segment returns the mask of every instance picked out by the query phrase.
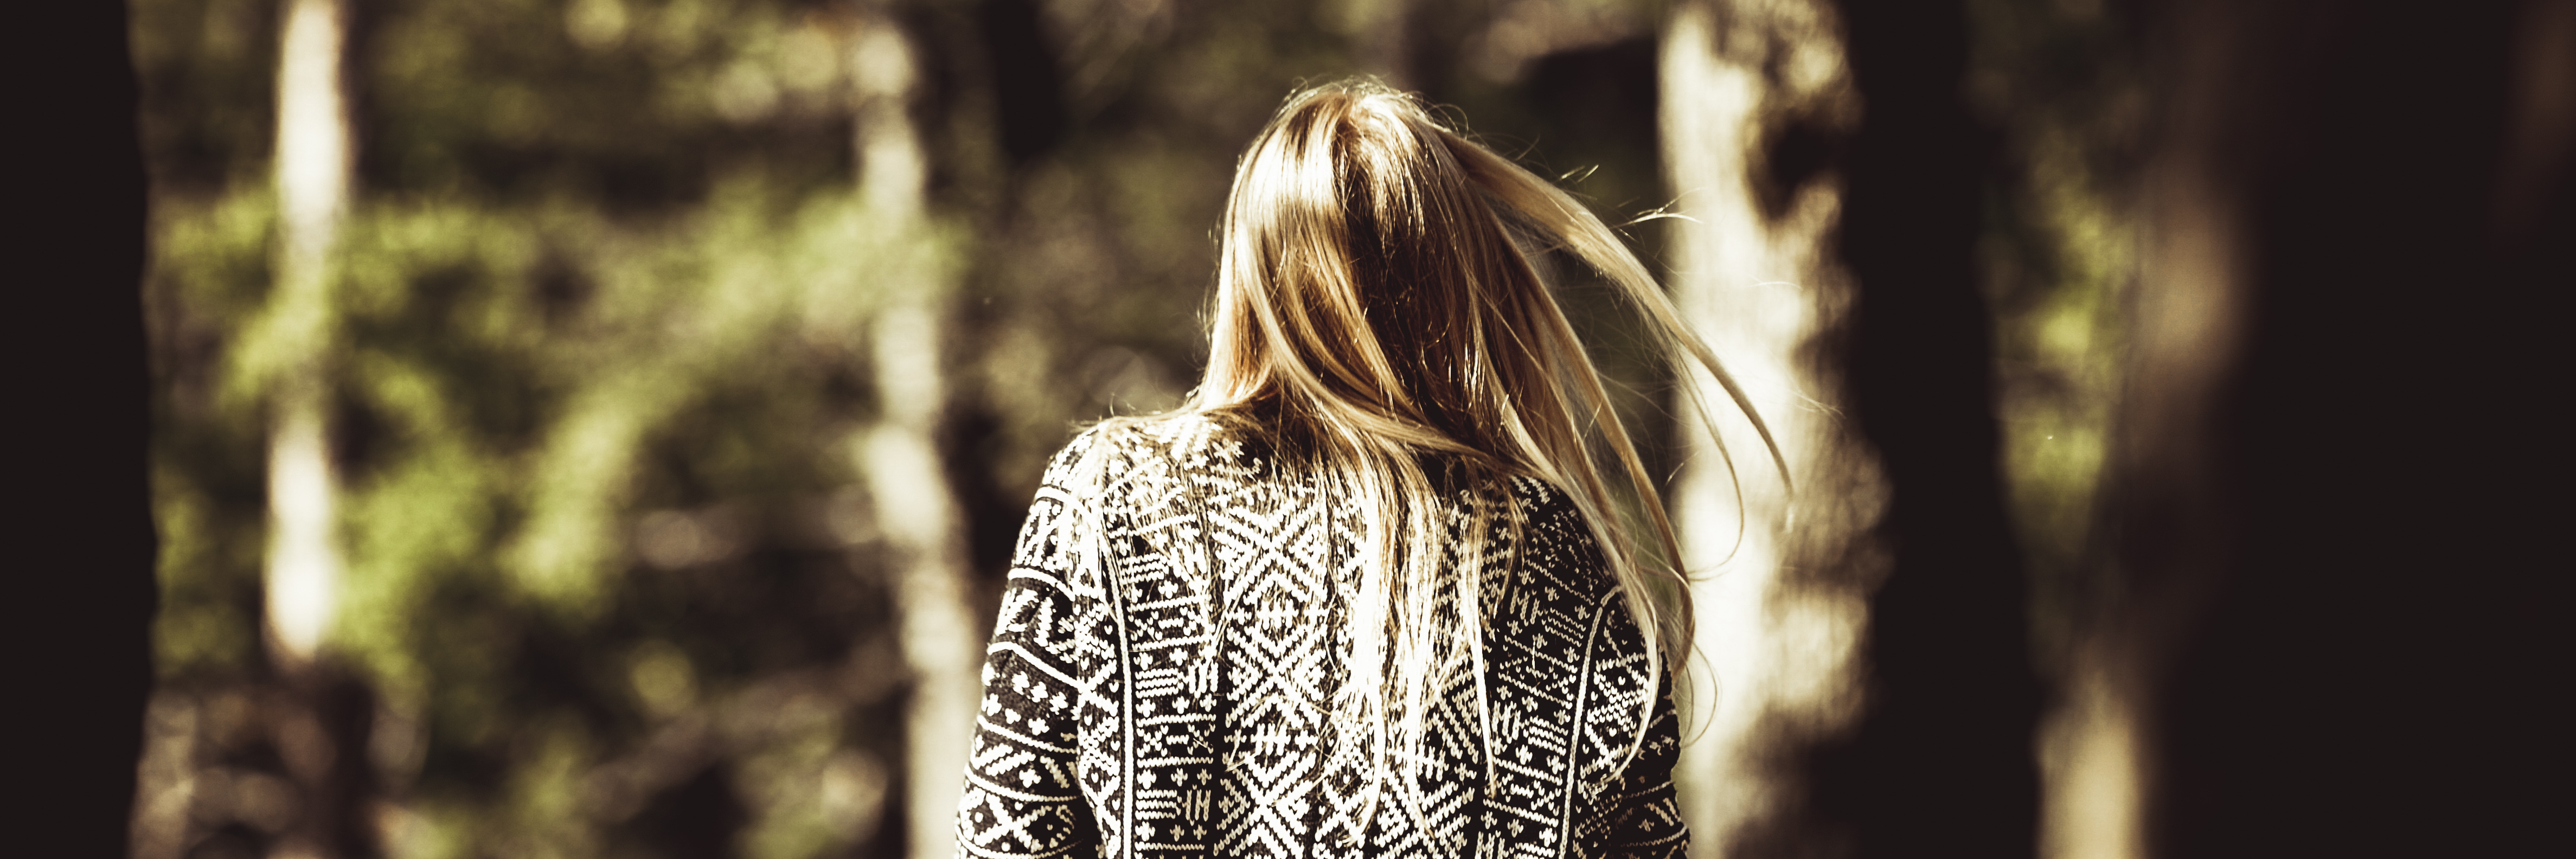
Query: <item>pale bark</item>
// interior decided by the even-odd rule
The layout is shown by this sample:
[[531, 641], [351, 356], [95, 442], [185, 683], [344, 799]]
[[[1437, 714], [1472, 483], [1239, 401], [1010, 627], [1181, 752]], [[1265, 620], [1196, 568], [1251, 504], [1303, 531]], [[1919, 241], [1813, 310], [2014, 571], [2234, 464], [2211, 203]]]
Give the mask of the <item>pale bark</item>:
[[[948, 392], [943, 341], [949, 327], [945, 285], [933, 266], [895, 264], [875, 286], [882, 298], [871, 331], [875, 380], [882, 411], [877, 423], [853, 439], [852, 454], [870, 495], [892, 569], [897, 637], [914, 685], [906, 718], [906, 796], [909, 854], [917, 859], [946, 859], [955, 853], [954, 819], [981, 690], [978, 674], [981, 644], [967, 595], [968, 566], [960, 506], [948, 484], [936, 442]], [[872, 223], [914, 238], [883, 245], [897, 255], [915, 252], [931, 238], [924, 222], [923, 199], [927, 166], [916, 130], [903, 109], [917, 81], [917, 62], [899, 30], [880, 17], [855, 42], [852, 61], [859, 112], [856, 141], [861, 193]]]
[[277, 278], [258, 348], [270, 353], [266, 366], [271, 418], [268, 479], [270, 533], [264, 572], [266, 640], [285, 686], [279, 715], [271, 721], [272, 738], [301, 796], [294, 824], [281, 838], [274, 855], [297, 858], [335, 856], [346, 841], [340, 828], [347, 802], [346, 752], [322, 708], [334, 678], [318, 665], [340, 607], [345, 565], [337, 539], [339, 481], [330, 451], [330, 350], [334, 324], [331, 255], [346, 210], [351, 180], [351, 135], [342, 66], [347, 15], [341, 0], [289, 0], [283, 18], [277, 84], [277, 128], [274, 181], [279, 211]]
[[269, 475], [270, 543], [266, 565], [267, 623], [275, 651], [289, 662], [309, 662], [320, 646], [337, 611], [343, 564], [334, 536], [337, 484], [327, 442], [328, 389], [324, 365], [329, 329], [331, 284], [326, 265], [346, 206], [350, 169], [350, 134], [341, 67], [345, 14], [338, 0], [289, 0], [284, 20], [277, 88], [278, 121], [275, 178], [281, 236], [267, 347], [276, 351]]
[[1692, 376], [1735, 465], [1731, 475], [1706, 429], [1685, 412], [1688, 467], [1673, 499], [1698, 600], [1698, 663], [1687, 708], [1704, 732], [1688, 747], [1677, 775], [1694, 834], [1693, 856], [1721, 856], [1746, 833], [1795, 813], [1797, 786], [1780, 762], [1799, 745], [1847, 724], [1857, 707], [1854, 648], [1865, 620], [1865, 576], [1813, 572], [1826, 559], [1872, 557], [1859, 545], [1884, 508], [1884, 483], [1868, 453], [1840, 416], [1832, 370], [1807, 357], [1851, 299], [1846, 279], [1831, 267], [1821, 245], [1839, 210], [1840, 190], [1827, 182], [1809, 183], [1775, 216], [1766, 216], [1754, 193], [1765, 134], [1796, 115], [1829, 117], [1850, 110], [1841, 47], [1825, 6], [1800, 0], [1736, 0], [1682, 5], [1665, 33], [1662, 52], [1664, 148], [1683, 220], [1676, 229], [1674, 296], [1773, 429], [1797, 483], [1795, 494], [1776, 477], [1749, 422], [1731, 414], [1724, 391], [1703, 375]]

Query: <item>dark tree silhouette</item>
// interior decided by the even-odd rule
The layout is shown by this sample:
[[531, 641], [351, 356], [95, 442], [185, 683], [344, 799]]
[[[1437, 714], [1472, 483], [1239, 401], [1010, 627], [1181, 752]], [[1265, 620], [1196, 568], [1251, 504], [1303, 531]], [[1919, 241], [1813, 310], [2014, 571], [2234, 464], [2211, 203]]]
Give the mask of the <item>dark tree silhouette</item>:
[[2029, 656], [2023, 563], [2004, 514], [1999, 473], [1989, 316], [1978, 290], [1974, 250], [1981, 231], [1981, 196], [1995, 144], [1960, 99], [1967, 46], [1966, 22], [1959, 4], [1850, 0], [1840, 3], [1853, 77], [1864, 105], [1861, 123], [1843, 158], [1848, 194], [1834, 249], [1857, 281], [1857, 303], [1843, 347], [1849, 398], [1862, 431], [1880, 455], [1893, 494], [1877, 535], [1892, 551], [1892, 567], [1872, 598], [1864, 656], [1866, 711], [1852, 733], [1809, 754], [1812, 801], [1827, 825], [1850, 836], [1855, 856], [1946, 855], [2004, 857], [2032, 855], [2039, 782], [2031, 739], [2041, 697]]
[[12, 305], [8, 325], [14, 363], [11, 417], [13, 574], [10, 743], [13, 778], [24, 788], [11, 813], [48, 846], [12, 848], [42, 855], [121, 856], [125, 853], [144, 703], [152, 679], [148, 631], [155, 605], [154, 546], [145, 469], [148, 376], [139, 283], [145, 257], [145, 178], [136, 129], [136, 80], [128, 57], [126, 12], [123, 3], [73, 3], [31, 9], [13, 30], [17, 56], [31, 60], [12, 113]]
[[[2114, 480], [2126, 499], [2114, 519], [2139, 660], [2154, 696], [2150, 849], [2162, 856], [2502, 855], [2545, 820], [2541, 742], [2557, 729], [2540, 699], [2564, 669], [2545, 667], [2545, 594], [2567, 561], [2550, 556], [2559, 422], [2542, 412], [2565, 384], [2542, 376], [2547, 317], [2534, 309], [2575, 282], [2568, 125], [2576, 114], [2576, 5], [2544, 2], [2478, 4], [2244, 3], [2196, 0], [2149, 7], [2164, 129], [2151, 178], [2153, 234], [2215, 237], [2153, 250], [2146, 290], [2195, 288], [2154, 274], [2201, 263], [2222, 319], [2210, 343], [2157, 346], [2142, 337]], [[2197, 353], [2217, 358], [2197, 414], [2157, 413], [2155, 363]]]

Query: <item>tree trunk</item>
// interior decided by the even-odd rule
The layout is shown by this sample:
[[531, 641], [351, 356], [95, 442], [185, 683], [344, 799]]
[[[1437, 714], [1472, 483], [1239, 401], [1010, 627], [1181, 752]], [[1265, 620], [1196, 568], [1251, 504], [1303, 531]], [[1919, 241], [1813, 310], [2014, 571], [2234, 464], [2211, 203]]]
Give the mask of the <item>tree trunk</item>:
[[12, 31], [14, 53], [45, 82], [17, 88], [11, 144], [19, 166], [10, 180], [13, 301], [9, 338], [21, 372], [13, 374], [12, 425], [15, 548], [11, 670], [12, 773], [28, 789], [10, 808], [26, 839], [11, 852], [68, 856], [122, 856], [126, 853], [146, 697], [153, 681], [150, 632], [157, 596], [147, 463], [149, 381], [140, 285], [146, 257], [145, 173], [137, 138], [137, 81], [129, 55], [127, 12], [122, 2], [28, 6]]
[[859, 111], [856, 141], [860, 189], [871, 223], [915, 238], [883, 245], [903, 259], [881, 261], [877, 314], [871, 330], [875, 379], [881, 411], [878, 423], [854, 440], [854, 452], [890, 551], [898, 639], [913, 683], [906, 723], [906, 820], [910, 855], [918, 859], [945, 859], [955, 854], [954, 821], [980, 696], [981, 625], [969, 603], [968, 560], [959, 503], [949, 485], [939, 443], [948, 396], [944, 339], [951, 326], [946, 278], [921, 250], [934, 239], [925, 225], [924, 192], [927, 164], [907, 108], [919, 69], [904, 36], [889, 19], [873, 18], [855, 44], [853, 58]]
[[314, 660], [336, 614], [344, 565], [335, 539], [337, 484], [328, 441], [329, 384], [327, 367], [332, 311], [330, 255], [347, 204], [351, 145], [342, 66], [346, 12], [339, 0], [287, 0], [278, 70], [275, 181], [281, 219], [276, 281], [265, 320], [264, 345], [278, 354], [273, 363], [269, 479], [270, 539], [265, 569], [266, 619], [271, 647], [289, 672]]
[[2150, 173], [2150, 248], [2117, 470], [2116, 557], [2127, 585], [2121, 656], [2143, 702], [2150, 849], [2165, 856], [2506, 854], [2527, 843], [2547, 814], [2536, 745], [2560, 729], [2539, 702], [2559, 651], [2541, 640], [2544, 571], [2559, 568], [2532, 467], [2560, 440], [2539, 410], [2564, 381], [2539, 377], [2546, 331], [2532, 306], [2573, 282], [2570, 148], [2576, 104], [2576, 5], [2561, 1], [2455, 6], [2187, 1], [2151, 8], [2163, 74], [2163, 132]]
[[1711, 406], [1715, 437], [1691, 414], [1684, 415], [1689, 467], [1673, 498], [1696, 586], [1699, 666], [1685, 686], [1694, 726], [1707, 726], [1676, 772], [1697, 856], [1768, 854], [1820, 835], [1805, 817], [1805, 781], [1790, 763], [1799, 751], [1847, 726], [1857, 701], [1855, 666], [1865, 595], [1883, 567], [1870, 531], [1882, 513], [1886, 488], [1873, 456], [1844, 419], [1839, 366], [1820, 345], [1837, 338], [1852, 298], [1849, 279], [1823, 252], [1824, 237], [1840, 215], [1841, 188], [1787, 163], [1820, 150], [1779, 158], [1778, 141], [1795, 139], [1823, 145], [1855, 111], [1832, 10], [1817, 3], [1728, 2], [1684, 4], [1665, 30], [1661, 71], [1666, 158], [1679, 209], [1672, 288], [1678, 301], [1777, 435], [1796, 482], [1795, 494], [1776, 477], [1760, 439], [1713, 381], [1698, 375], [1697, 399]]
[[291, 857], [346, 857], [373, 853], [368, 827], [361, 822], [368, 781], [364, 739], [374, 712], [372, 693], [333, 659], [327, 645], [339, 608], [345, 565], [337, 539], [339, 483], [330, 444], [336, 312], [331, 261], [350, 197], [353, 146], [344, 69], [348, 12], [342, 0], [287, 0], [280, 39], [274, 179], [280, 218], [275, 282], [256, 347], [272, 351], [266, 370], [271, 412], [268, 479], [269, 541], [264, 571], [265, 637], [279, 684], [270, 737], [299, 793], [299, 809], [275, 851]]
[[1992, 143], [1961, 101], [1967, 39], [1962, 5], [1911, 0], [1847, 0], [1839, 4], [1863, 115], [1844, 161], [1847, 195], [1832, 251], [1858, 283], [1856, 304], [1843, 348], [1849, 402], [1863, 434], [1883, 462], [1891, 492], [1886, 514], [1874, 534], [1891, 552], [1887, 578], [1869, 598], [1863, 716], [1852, 733], [1822, 748], [1811, 758], [1815, 805], [1861, 856], [2030, 856], [2035, 848], [2039, 787], [2032, 740], [2041, 694], [2031, 663], [2024, 564], [2008, 525], [2001, 490], [1990, 324], [1974, 264]]

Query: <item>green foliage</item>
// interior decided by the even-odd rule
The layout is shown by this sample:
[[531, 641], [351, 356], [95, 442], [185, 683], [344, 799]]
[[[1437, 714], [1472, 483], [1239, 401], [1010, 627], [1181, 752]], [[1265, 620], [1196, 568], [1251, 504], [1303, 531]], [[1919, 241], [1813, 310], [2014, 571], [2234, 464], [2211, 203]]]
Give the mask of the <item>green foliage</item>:
[[[267, 402], [284, 354], [319, 354], [332, 395], [346, 585], [330, 648], [388, 703], [379, 732], [416, 725], [418, 753], [377, 762], [402, 804], [382, 835], [398, 855], [586, 855], [661, 852], [646, 814], [653, 796], [709, 771], [752, 807], [738, 838], [748, 856], [809, 856], [847, 849], [874, 831], [898, 739], [857, 725], [889, 722], [895, 684], [814, 681], [855, 661], [888, 675], [884, 587], [867, 555], [829, 533], [827, 502], [855, 478], [840, 440], [872, 417], [864, 326], [889, 291], [936, 295], [957, 277], [956, 230], [870, 210], [852, 180], [837, 21], [785, 5], [474, 3], [368, 4], [351, 69], [362, 139], [358, 194], [341, 223], [325, 305], [285, 307], [270, 301], [277, 226], [264, 166], [274, 20], [234, 2], [138, 3], [138, 63], [152, 86], [151, 149], [158, 176], [151, 301], [162, 389], [156, 477], [166, 604], [158, 629], [165, 689], [200, 690], [207, 702], [271, 676], [260, 638]], [[200, 766], [258, 756], [260, 736], [211, 740]], [[654, 524], [700, 535], [688, 552], [638, 552]], [[703, 726], [764, 709], [773, 724]], [[621, 34], [597, 22], [612, 7], [627, 10]]]
[[257, 409], [229, 396], [218, 357], [231, 327], [257, 313], [270, 285], [268, 243], [276, 213], [266, 195], [240, 195], [191, 205], [163, 197], [157, 204], [153, 244], [162, 260], [187, 260], [187, 265], [156, 265], [148, 304], [165, 397], [156, 403], [155, 517], [163, 538], [159, 569], [164, 606], [155, 628], [160, 670], [164, 677], [241, 671], [258, 662], [261, 540], [265, 499], [264, 442]]
[[[419, 791], [481, 794], [457, 756], [512, 762], [488, 811], [511, 808], [530, 838], [563, 836], [581, 790], [563, 781], [646, 717], [624, 699], [621, 666], [590, 652], [565, 652], [569, 684], [530, 690], [528, 639], [548, 636], [611, 652], [622, 639], [705, 649], [719, 688], [846, 650], [791, 641], [782, 663], [740, 658], [731, 620], [710, 626], [685, 606], [700, 588], [737, 589], [738, 582], [675, 581], [639, 567], [625, 538], [649, 509], [742, 505], [751, 528], [787, 529], [853, 475], [832, 439], [868, 416], [865, 396], [833, 395], [831, 380], [864, 372], [855, 342], [880, 285], [941, 282], [941, 238], [872, 218], [851, 192], [816, 196], [785, 212], [757, 178], [728, 182], [703, 210], [638, 226], [568, 205], [522, 210], [456, 199], [364, 205], [352, 212], [340, 255], [333, 358], [342, 418], [346, 595], [333, 641], [393, 698], [428, 702], [433, 755]], [[256, 480], [262, 451], [256, 373], [231, 372], [204, 411], [174, 419], [164, 448], [225, 451], [162, 457], [162, 502], [170, 608], [162, 620], [165, 671], [181, 676], [255, 671], [260, 496], [236, 488]], [[267, 243], [254, 189], [165, 228], [160, 279], [189, 310], [256, 319], [255, 303], [236, 297]], [[819, 570], [727, 557], [738, 569], [712, 575], [851, 579], [820, 587], [872, 589], [826, 550]], [[871, 634], [857, 616], [808, 608], [827, 640]], [[830, 839], [758, 830], [762, 837], [822, 850]], [[682, 610], [640, 618], [634, 608], [659, 599]], [[581, 840], [529, 847], [589, 856]], [[464, 808], [475, 834], [493, 827]], [[656, 451], [682, 460], [657, 468]]]
[[2013, 165], [1992, 188], [1983, 256], [1996, 323], [1995, 345], [2009, 502], [2033, 577], [2033, 638], [2039, 660], [2053, 671], [2107, 595], [2094, 549], [2102, 478], [2123, 371], [2126, 300], [2137, 273], [2139, 232], [2135, 201], [2128, 198], [2141, 142], [2143, 86], [2122, 22], [2097, 3], [1984, 0], [1970, 4], [1975, 45], [1967, 95], [2003, 133], [2007, 162]]

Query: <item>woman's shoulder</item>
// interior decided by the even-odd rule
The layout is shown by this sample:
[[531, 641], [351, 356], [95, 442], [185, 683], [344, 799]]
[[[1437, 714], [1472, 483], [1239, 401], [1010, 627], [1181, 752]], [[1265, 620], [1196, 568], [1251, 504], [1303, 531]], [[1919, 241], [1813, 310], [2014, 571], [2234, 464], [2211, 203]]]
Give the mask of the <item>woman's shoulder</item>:
[[1050, 461], [1044, 482], [1063, 487], [1098, 486], [1134, 475], [1138, 464], [1156, 460], [1203, 462], [1211, 458], [1240, 459], [1245, 449], [1243, 433], [1225, 422], [1196, 412], [1179, 412], [1153, 416], [1112, 418], [1090, 425], [1079, 432]]

